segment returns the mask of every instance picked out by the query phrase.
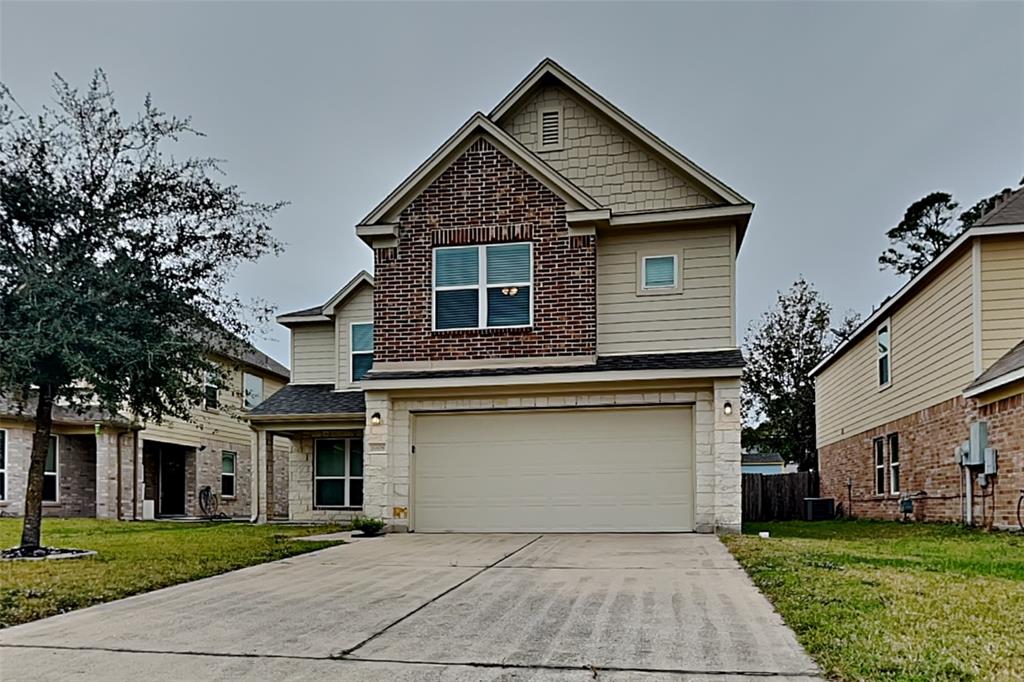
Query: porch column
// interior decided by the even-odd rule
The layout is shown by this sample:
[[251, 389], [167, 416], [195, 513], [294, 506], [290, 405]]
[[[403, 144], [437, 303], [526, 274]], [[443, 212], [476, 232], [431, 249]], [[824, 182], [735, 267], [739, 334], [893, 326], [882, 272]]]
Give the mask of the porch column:
[[264, 504], [265, 511], [264, 515], [267, 521], [273, 520], [276, 512], [275, 495], [275, 470], [274, 433], [271, 431], [265, 431], [263, 436], [265, 453], [265, 465], [262, 478], [265, 482], [265, 495], [262, 499]]
[[117, 519], [117, 432], [109, 427], [101, 427], [97, 425], [95, 436], [95, 449], [96, 453], [95, 468], [95, 517], [99, 519]]
[[251, 478], [251, 512], [257, 517], [256, 522], [262, 524], [272, 519], [274, 511], [273, 460], [273, 432], [253, 427], [253, 432]]

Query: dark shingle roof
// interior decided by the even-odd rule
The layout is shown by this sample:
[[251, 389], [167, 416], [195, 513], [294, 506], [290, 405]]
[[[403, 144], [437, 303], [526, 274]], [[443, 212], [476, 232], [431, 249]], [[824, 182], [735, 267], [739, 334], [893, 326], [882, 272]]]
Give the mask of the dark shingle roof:
[[772, 453], [744, 452], [741, 456], [741, 464], [784, 464], [784, 459], [780, 454]]
[[1004, 355], [967, 387], [968, 391], [1010, 373], [1024, 368], [1024, 339], [1021, 342]]
[[313, 306], [308, 308], [303, 309], [280, 314], [279, 317], [292, 317], [315, 316], [322, 316], [322, 306]]
[[1024, 224], [1024, 186], [1006, 195], [1000, 203], [974, 224], [979, 226]]
[[344, 414], [365, 412], [365, 403], [362, 391], [334, 391], [334, 384], [289, 384], [272, 395], [249, 412], [249, 416], [263, 416], [313, 414]]
[[613, 371], [680, 369], [695, 369], [702, 370], [742, 368], [744, 364], [741, 350], [735, 350], [677, 353], [625, 355], [599, 357], [595, 364], [567, 366], [563, 365], [552, 365], [525, 367], [505, 367], [468, 369], [405, 371], [371, 371], [363, 380], [373, 380], [481, 377]]
[[[132, 423], [131, 419], [125, 415], [112, 413], [95, 406], [84, 406], [80, 408], [76, 408], [54, 403], [52, 416], [55, 423], [102, 423], [126, 426]], [[37, 397], [34, 392], [26, 398], [23, 404], [19, 404], [13, 397], [0, 396], [0, 416], [21, 420], [34, 420], [37, 401]]]

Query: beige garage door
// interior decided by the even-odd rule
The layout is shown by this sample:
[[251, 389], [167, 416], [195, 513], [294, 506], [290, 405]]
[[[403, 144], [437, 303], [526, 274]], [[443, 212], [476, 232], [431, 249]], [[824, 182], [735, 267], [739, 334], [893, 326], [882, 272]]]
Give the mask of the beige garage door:
[[414, 422], [413, 528], [419, 532], [470, 531], [688, 531], [693, 529], [693, 419], [690, 407], [541, 410], [417, 415]]

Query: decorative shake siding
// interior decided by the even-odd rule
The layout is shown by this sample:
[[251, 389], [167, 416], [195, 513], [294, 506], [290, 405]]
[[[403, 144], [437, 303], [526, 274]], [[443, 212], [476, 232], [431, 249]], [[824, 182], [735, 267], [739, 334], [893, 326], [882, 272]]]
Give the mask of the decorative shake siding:
[[[662, 352], [731, 347], [735, 347], [732, 226], [695, 229], [671, 229], [641, 232], [628, 231], [599, 236], [597, 248], [598, 260], [598, 354]], [[639, 261], [643, 255], [676, 255], [681, 267], [682, 289], [677, 293], [637, 294], [641, 275]]]
[[972, 271], [969, 248], [891, 315], [892, 350], [891, 365], [892, 384], [879, 391], [876, 368], [877, 356], [874, 329], [817, 377], [817, 440], [819, 448], [836, 441], [900, 418], [959, 395], [973, 378]]
[[296, 325], [291, 328], [291, 353], [292, 383], [305, 384], [318, 384], [333, 383], [337, 375], [336, 341], [335, 325], [329, 321], [324, 323]]
[[[569, 236], [565, 215], [565, 202], [483, 138], [479, 138], [400, 214], [398, 247], [375, 249], [375, 362], [404, 362], [595, 355], [596, 345], [595, 266], [595, 236]], [[432, 331], [432, 249], [439, 245], [499, 243], [530, 240], [533, 244], [533, 326], [528, 328]]]
[[356, 293], [355, 291], [336, 312], [337, 366], [336, 386], [339, 390], [347, 388], [357, 388], [360, 384], [351, 382], [350, 357], [351, 346], [350, 342], [351, 324], [356, 323], [373, 323], [373, 288], [367, 284], [362, 284]]
[[982, 312], [981, 319], [982, 371], [986, 369], [1024, 338], [1024, 235], [1002, 238], [986, 238], [981, 241], [981, 282]]
[[[644, 147], [616, 127], [590, 107], [557, 86], [542, 87], [525, 103], [499, 122], [504, 129], [562, 174], [601, 203], [614, 211], [632, 211], [709, 206], [717, 203], [691, 181], [672, 169]], [[563, 144], [558, 150], [548, 151], [541, 148], [538, 134], [540, 110], [559, 108], [563, 119]]]

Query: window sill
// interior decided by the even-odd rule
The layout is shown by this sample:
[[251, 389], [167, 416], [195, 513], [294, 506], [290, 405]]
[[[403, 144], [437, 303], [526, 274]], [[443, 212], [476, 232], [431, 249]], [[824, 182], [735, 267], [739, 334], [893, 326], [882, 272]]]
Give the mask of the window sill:
[[463, 337], [476, 336], [515, 336], [528, 335], [534, 333], [534, 326], [528, 326], [473, 328], [432, 330], [432, 335], [439, 336]]
[[347, 506], [320, 506], [314, 505], [312, 510], [319, 511], [357, 511], [362, 512], [362, 506], [357, 507]]
[[236, 499], [236, 495], [221, 495], [221, 500], [232, 501]]
[[667, 288], [638, 289], [636, 293], [639, 296], [660, 296], [681, 295], [683, 292], [680, 287], [676, 286], [676, 287]]

